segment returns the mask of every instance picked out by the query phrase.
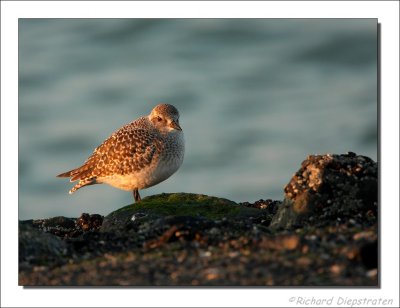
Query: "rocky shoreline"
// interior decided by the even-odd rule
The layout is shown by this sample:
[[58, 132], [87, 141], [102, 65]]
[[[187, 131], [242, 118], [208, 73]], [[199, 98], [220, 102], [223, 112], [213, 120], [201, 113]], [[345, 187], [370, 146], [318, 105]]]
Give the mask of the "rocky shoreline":
[[285, 188], [284, 201], [262, 200], [237, 204], [229, 200], [203, 195], [183, 193], [157, 195], [145, 198], [140, 203], [124, 207], [106, 216], [83, 214], [77, 219], [62, 217], [19, 222], [19, 285], [28, 286], [372, 286], [379, 287], [378, 256], [378, 164], [367, 157], [350, 153], [342, 155], [311, 155], [306, 159]]

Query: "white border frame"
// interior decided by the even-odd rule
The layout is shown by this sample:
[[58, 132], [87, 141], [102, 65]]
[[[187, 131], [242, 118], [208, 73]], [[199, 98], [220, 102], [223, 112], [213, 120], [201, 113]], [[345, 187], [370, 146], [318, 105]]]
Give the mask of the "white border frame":
[[[186, 306], [262, 306], [289, 307], [304, 306], [289, 301], [293, 297], [303, 297], [319, 299], [335, 297], [332, 306], [337, 306], [338, 297], [354, 299], [371, 298], [393, 299], [393, 307], [399, 307], [399, 123], [399, 3], [395, 1], [249, 1], [245, 2], [219, 1], [193, 2], [173, 1], [136, 2], [124, 1], [65, 1], [61, 2], [49, 1], [32, 1], [8, 2], [1, 1], [1, 190], [1, 307], [54, 307], [58, 305], [71, 307], [84, 306], [110, 307], [147, 306], [179, 307]], [[18, 216], [18, 157], [17, 153], [18, 109], [18, 18], [136, 18], [140, 17], [165, 18], [256, 18], [377, 18], [381, 26], [381, 163], [381, 250], [381, 289], [307, 289], [301, 288], [229, 289], [225, 288], [207, 289], [198, 289], [192, 288], [183, 290], [178, 288], [156, 289], [133, 288], [109, 289], [102, 288], [60, 289], [25, 289], [18, 286], [18, 227], [16, 223]]]

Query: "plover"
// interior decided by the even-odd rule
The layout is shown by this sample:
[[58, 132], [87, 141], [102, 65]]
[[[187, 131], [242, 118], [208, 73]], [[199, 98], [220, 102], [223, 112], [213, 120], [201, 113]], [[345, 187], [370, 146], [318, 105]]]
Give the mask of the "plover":
[[178, 170], [184, 159], [184, 135], [179, 123], [179, 112], [174, 106], [167, 104], [156, 105], [148, 116], [141, 117], [117, 130], [99, 146], [95, 150], [82, 166], [58, 175], [57, 177], [71, 177], [70, 182], [79, 181], [69, 192], [70, 194], [87, 185], [105, 183], [117, 188], [128, 191], [132, 191], [136, 203], [141, 200], [139, 190], [153, 186], [165, 180]]

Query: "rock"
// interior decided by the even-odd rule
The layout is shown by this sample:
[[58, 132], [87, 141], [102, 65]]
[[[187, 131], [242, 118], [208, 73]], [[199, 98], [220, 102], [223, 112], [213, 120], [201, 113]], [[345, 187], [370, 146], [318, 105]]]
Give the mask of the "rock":
[[271, 227], [288, 229], [311, 225], [321, 226], [335, 221], [364, 224], [368, 221], [372, 224], [376, 223], [378, 184], [378, 172], [377, 163], [367, 157], [350, 153], [343, 155], [311, 155], [303, 162], [301, 167], [292, 178], [285, 188], [285, 198], [271, 222]]
[[166, 216], [168, 217], [156, 219], [153, 224], [147, 224], [147, 227], [139, 229], [139, 234], [143, 234], [148, 238], [154, 237], [154, 239], [146, 242], [144, 246], [147, 248], [154, 248], [159, 247], [164, 244], [180, 240], [189, 241], [201, 241], [207, 230], [211, 229], [215, 224], [209, 220], [200, 217], [182, 216]]
[[45, 232], [53, 234], [62, 237], [72, 232], [75, 228], [75, 219], [63, 217], [64, 216], [59, 216], [55, 217], [46, 219], [40, 219], [34, 220], [32, 221], [32, 225]]
[[80, 217], [76, 219], [59, 216], [51, 218], [44, 219], [30, 220], [31, 225], [36, 228], [47, 233], [50, 233], [59, 237], [69, 238], [73, 238], [78, 236], [84, 233], [89, 231], [96, 230], [101, 226], [104, 217], [100, 215], [96, 214], [91, 215], [86, 213], [82, 213]]
[[266, 200], [261, 199], [253, 203], [246, 202], [240, 203], [238, 204], [248, 207], [255, 208], [265, 210], [267, 210], [269, 214], [274, 215], [275, 215], [276, 212], [278, 207], [282, 202], [281, 201], [268, 199]]
[[258, 215], [259, 219], [260, 220], [253, 219], [253, 223], [257, 223], [262, 225], [263, 226], [267, 227], [269, 226], [274, 215], [276, 214], [277, 210], [282, 203], [281, 201], [268, 199], [266, 200], [261, 199], [253, 203], [246, 202], [240, 203], [239, 204], [247, 207], [259, 209], [266, 213], [262, 216]]
[[157, 195], [145, 198], [139, 203], [124, 207], [106, 216], [83, 214], [77, 219], [61, 217], [20, 222], [20, 251], [19, 284], [34, 286], [184, 286], [192, 285], [217, 286], [378, 286], [378, 252], [376, 191], [377, 177], [376, 163], [365, 157], [349, 154], [340, 155], [310, 156], [285, 189], [286, 196], [284, 202], [261, 199], [253, 203], [246, 202], [238, 204], [230, 200], [203, 195], [182, 193]]
[[149, 222], [153, 224], [158, 219], [163, 219], [168, 216], [177, 216], [194, 217], [216, 221], [229, 218], [236, 218], [237, 221], [241, 221], [264, 215], [257, 209], [239, 205], [232, 201], [226, 199], [197, 194], [180, 193], [174, 194], [161, 194], [143, 198], [140, 203], [135, 204], [124, 207], [106, 216], [100, 229], [101, 232], [117, 232], [115, 231], [125, 232], [132, 230], [137, 231], [139, 226]]
[[20, 269], [25, 268], [29, 268], [32, 266], [47, 266], [62, 263], [67, 253], [67, 247], [66, 243], [54, 235], [43, 232], [37, 229], [30, 223], [19, 222], [19, 261]]
[[377, 268], [378, 266], [378, 253], [379, 255], [378, 247], [378, 243], [379, 242], [375, 241], [374, 242], [370, 242], [363, 245], [360, 250], [360, 257], [363, 264], [369, 269]]
[[75, 225], [79, 227], [85, 232], [99, 229], [101, 226], [103, 222], [104, 217], [100, 215], [96, 214], [92, 214], [92, 215], [85, 213], [84, 213], [76, 220]]

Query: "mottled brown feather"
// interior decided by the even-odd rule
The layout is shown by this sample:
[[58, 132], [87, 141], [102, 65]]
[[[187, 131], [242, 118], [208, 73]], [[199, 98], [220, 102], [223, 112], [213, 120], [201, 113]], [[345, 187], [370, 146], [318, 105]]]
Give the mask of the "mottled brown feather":
[[136, 121], [124, 126], [115, 132], [94, 150], [93, 154], [87, 159], [83, 165], [77, 168], [61, 174], [57, 177], [71, 177], [70, 182], [80, 180], [86, 183], [83, 185], [76, 184], [82, 187], [91, 184], [99, 177], [104, 177], [117, 174], [122, 175], [140, 171], [141, 169], [150, 164], [156, 151], [157, 142], [154, 140], [157, 136], [157, 131], [135, 127]]

